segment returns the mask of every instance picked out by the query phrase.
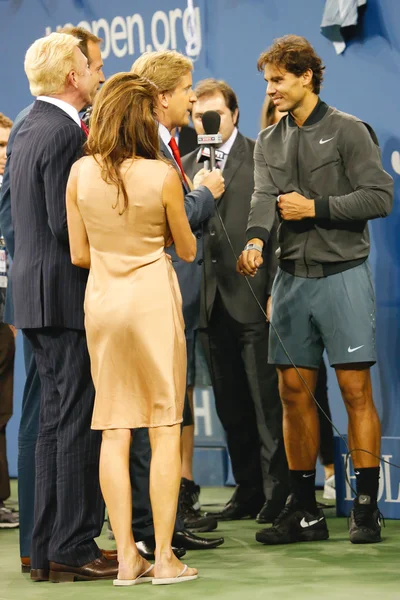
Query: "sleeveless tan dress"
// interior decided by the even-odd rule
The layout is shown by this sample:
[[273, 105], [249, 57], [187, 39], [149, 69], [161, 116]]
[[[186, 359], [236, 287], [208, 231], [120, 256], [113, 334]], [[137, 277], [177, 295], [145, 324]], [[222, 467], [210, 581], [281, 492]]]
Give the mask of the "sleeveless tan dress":
[[[78, 204], [87, 232], [90, 245], [91, 265], [85, 297], [85, 325], [91, 362], [91, 370], [96, 392], [92, 424], [94, 430], [166, 426], [181, 423], [186, 381], [186, 350], [180, 289], [174, 269], [164, 250], [169, 231], [162, 196], [163, 183], [170, 167], [161, 161], [140, 159], [124, 161], [122, 171], [129, 198], [129, 208], [120, 216], [116, 187], [105, 183], [101, 177], [100, 168], [92, 157], [86, 157], [81, 164], [78, 175]], [[123, 199], [121, 195], [119, 206], [123, 207]]]

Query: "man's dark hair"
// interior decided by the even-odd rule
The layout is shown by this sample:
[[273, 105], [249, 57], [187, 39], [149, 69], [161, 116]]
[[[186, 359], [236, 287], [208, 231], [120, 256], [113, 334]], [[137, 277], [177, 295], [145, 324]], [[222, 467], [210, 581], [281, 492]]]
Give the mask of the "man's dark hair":
[[313, 72], [312, 84], [314, 93], [319, 95], [323, 78], [323, 72], [325, 68], [322, 61], [306, 38], [295, 35], [287, 35], [276, 39], [270, 47], [260, 55], [257, 65], [259, 71], [264, 71], [266, 64], [271, 64], [279, 68], [280, 67], [293, 74], [299, 77], [309, 69]]
[[103, 40], [96, 36], [86, 29], [79, 27], [64, 27], [57, 32], [61, 33], [68, 34], [80, 39], [79, 48], [84, 55], [88, 59], [89, 65], [90, 63], [88, 48], [88, 42], [90, 41], [96, 44], [100, 44]]
[[[208, 78], [198, 82], [194, 90], [194, 92], [197, 98], [208, 96], [213, 96], [219, 92], [224, 96], [226, 107], [228, 107], [232, 114], [239, 108], [237, 96], [233, 90], [225, 81], [212, 78]], [[239, 117], [239, 111], [238, 114], [236, 125], [238, 127]]]

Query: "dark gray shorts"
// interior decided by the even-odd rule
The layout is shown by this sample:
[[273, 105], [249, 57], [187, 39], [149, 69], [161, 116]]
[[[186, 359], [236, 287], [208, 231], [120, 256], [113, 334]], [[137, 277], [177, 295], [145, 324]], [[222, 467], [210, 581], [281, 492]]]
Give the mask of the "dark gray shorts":
[[[296, 366], [319, 368], [324, 349], [326, 349], [331, 366], [363, 362], [376, 363], [375, 330], [375, 297], [370, 268], [367, 261], [357, 267], [331, 276], [319, 278], [300, 278], [278, 269], [272, 291], [272, 309], [271, 322], [279, 334], [286, 349]], [[291, 364], [271, 327], [269, 338], [269, 363], [286, 366]]]

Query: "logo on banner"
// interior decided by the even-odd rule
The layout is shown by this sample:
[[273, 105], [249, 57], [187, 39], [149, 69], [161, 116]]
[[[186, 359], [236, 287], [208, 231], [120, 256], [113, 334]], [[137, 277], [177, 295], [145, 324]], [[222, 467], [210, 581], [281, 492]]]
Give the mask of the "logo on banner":
[[[104, 40], [102, 50], [102, 58], [107, 59], [111, 54], [120, 59], [126, 56], [137, 57], [146, 51], [163, 50], [171, 49], [183, 52], [195, 61], [199, 56], [202, 48], [201, 23], [200, 7], [193, 7], [193, 1], [188, 0], [188, 5], [186, 9], [177, 8], [166, 11], [159, 10], [149, 15], [144, 16], [139, 13], [126, 16], [116, 16], [111, 20], [100, 18], [90, 21], [81, 21], [76, 25], [86, 29]], [[51, 27], [47, 26], [44, 34], [49, 35], [52, 31]], [[60, 30], [64, 26], [60, 25], [55, 30]], [[73, 24], [69, 23], [64, 25], [70, 26]]]

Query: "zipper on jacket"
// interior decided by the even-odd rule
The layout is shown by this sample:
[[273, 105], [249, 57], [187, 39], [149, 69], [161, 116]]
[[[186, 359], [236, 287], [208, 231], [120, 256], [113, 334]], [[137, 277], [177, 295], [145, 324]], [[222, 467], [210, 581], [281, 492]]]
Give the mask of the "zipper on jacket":
[[[301, 191], [302, 191], [301, 183], [300, 179], [299, 158], [300, 133], [300, 129], [297, 125], [297, 149], [296, 158], [297, 178], [298, 186]], [[307, 237], [304, 243], [303, 258], [304, 263], [306, 270], [306, 275], [308, 278], [309, 271], [306, 259], [306, 248], [309, 236], [309, 232], [307, 232]]]

